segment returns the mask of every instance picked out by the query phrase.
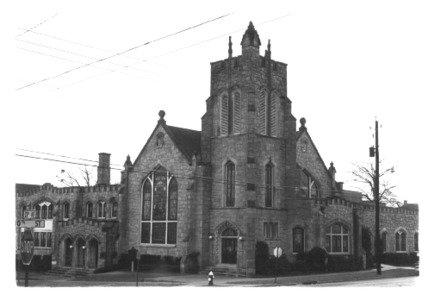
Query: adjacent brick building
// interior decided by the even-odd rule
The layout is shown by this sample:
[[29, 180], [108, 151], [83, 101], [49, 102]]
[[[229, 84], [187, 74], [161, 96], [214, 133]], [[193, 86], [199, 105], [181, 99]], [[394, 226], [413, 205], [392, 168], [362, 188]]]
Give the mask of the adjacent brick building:
[[[197, 252], [201, 268], [223, 268], [237, 273], [251, 275], [255, 273], [255, 246], [258, 241], [264, 241], [271, 247], [280, 246], [291, 260], [297, 254], [316, 246], [324, 248], [332, 255], [362, 255], [362, 235], [374, 231], [374, 209], [372, 204], [362, 201], [360, 193], [344, 190], [342, 183], [335, 180], [336, 170], [332, 162], [327, 168], [308, 132], [305, 119], [301, 118], [299, 128], [292, 113], [292, 101], [287, 97], [286, 64], [272, 59], [270, 41], [263, 57], [259, 51], [261, 43], [258, 33], [250, 22], [241, 42], [242, 54], [234, 58], [230, 39], [227, 59], [211, 63], [211, 83], [210, 96], [206, 101], [206, 111], [202, 118], [202, 131], [197, 131], [167, 125], [164, 111], [160, 111], [157, 126], [133, 163], [128, 156], [122, 172], [120, 185], [111, 185], [108, 170], [109, 154], [101, 154], [97, 186], [90, 188], [55, 188], [50, 185], [31, 187], [17, 186], [17, 218], [21, 217], [22, 207], [34, 207], [46, 202], [53, 206], [53, 239], [50, 250], [58, 267], [93, 268], [114, 263], [121, 253], [125, 253], [134, 246], [142, 254], [181, 257], [181, 271], [189, 254]], [[418, 251], [418, 206], [407, 204], [399, 208], [381, 207], [381, 229], [385, 252], [401, 251]], [[62, 215], [62, 203], [70, 203], [68, 218]], [[115, 208], [116, 214], [100, 213], [103, 201], [107, 211]]]

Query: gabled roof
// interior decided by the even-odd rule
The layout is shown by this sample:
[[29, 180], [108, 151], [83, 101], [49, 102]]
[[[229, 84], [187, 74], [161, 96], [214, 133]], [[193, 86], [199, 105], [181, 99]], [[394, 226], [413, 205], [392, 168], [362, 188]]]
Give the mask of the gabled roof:
[[296, 132], [296, 142], [305, 132], [310, 141], [313, 146], [314, 149], [320, 159], [320, 161], [329, 177], [332, 179], [332, 183], [335, 184], [331, 175], [329, 174], [328, 169], [323, 160], [316, 146], [308, 132], [306, 128], [302, 129], [298, 129], [300, 130]]
[[174, 142], [181, 152], [191, 161], [193, 155], [198, 155], [201, 151], [201, 131], [199, 131], [166, 125], [166, 130], [171, 137]]
[[173, 126], [168, 126], [163, 118], [161, 118], [151, 134], [148, 139], [145, 145], [142, 149], [139, 154], [134, 161], [133, 165], [135, 165], [139, 158], [145, 150], [156, 130], [161, 125], [176, 146], [185, 157], [190, 164], [192, 161], [193, 155], [199, 155], [201, 147], [201, 131], [192, 130]]

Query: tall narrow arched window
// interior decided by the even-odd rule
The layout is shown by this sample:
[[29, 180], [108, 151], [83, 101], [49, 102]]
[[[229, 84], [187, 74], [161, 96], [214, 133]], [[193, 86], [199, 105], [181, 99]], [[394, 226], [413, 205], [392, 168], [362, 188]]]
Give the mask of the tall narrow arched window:
[[98, 218], [105, 218], [106, 216], [106, 202], [104, 201], [99, 201], [98, 204], [98, 210], [97, 212]]
[[231, 96], [232, 96], [233, 108], [233, 114], [232, 112], [233, 118], [233, 132], [236, 133], [240, 133], [241, 129], [241, 95], [239, 90], [233, 90]]
[[418, 238], [418, 233], [417, 231], [414, 235], [414, 251], [417, 251], [415, 252], [419, 251]]
[[274, 188], [273, 184], [274, 178], [274, 169], [272, 164], [270, 161], [265, 167], [265, 184], [266, 188], [265, 195], [265, 207], [272, 207], [274, 195]]
[[328, 253], [335, 254], [342, 254], [349, 253], [349, 231], [347, 227], [339, 223], [335, 223], [328, 228], [326, 236], [326, 249]]
[[178, 183], [174, 176], [160, 166], [155, 171], [151, 172], [145, 180], [142, 187], [142, 210], [141, 233], [141, 243], [150, 244], [176, 244], [177, 240], [177, 224], [178, 190]]
[[118, 203], [116, 201], [112, 201], [111, 206], [111, 218], [117, 218], [118, 214]]
[[47, 217], [47, 207], [46, 205], [42, 205], [41, 208], [41, 219], [46, 219]]
[[227, 94], [228, 93], [223, 93], [220, 97], [220, 134], [223, 135], [227, 135], [229, 131], [228, 125], [229, 119], [228, 121], [229, 111], [229, 98]]
[[47, 217], [48, 219], [52, 219], [53, 217], [53, 205], [55, 204], [50, 203], [48, 207], [48, 212]]
[[225, 203], [226, 207], [233, 207], [235, 204], [235, 165], [232, 161], [228, 161], [225, 166]]
[[93, 204], [92, 202], [88, 202], [86, 205], [86, 214], [87, 218], [92, 218], [93, 216]]
[[387, 232], [385, 231], [384, 230], [381, 234], [381, 241], [382, 251], [383, 253], [387, 252]]
[[36, 219], [40, 219], [41, 216], [40, 209], [41, 211], [41, 207], [37, 204], [35, 205], [36, 217], [35, 215]]
[[300, 227], [297, 227], [293, 228], [293, 253], [303, 253], [305, 248], [304, 243], [304, 229]]
[[402, 228], [395, 233], [395, 246], [396, 252], [406, 252], [407, 249], [406, 244], [406, 233]]
[[228, 134], [232, 134], [233, 132], [233, 122], [234, 120], [233, 115], [234, 107], [233, 102], [233, 98], [230, 98], [228, 102], [228, 114], [227, 118], [228, 122], [227, 128], [228, 126]]
[[63, 205], [63, 218], [69, 218], [70, 216], [70, 206], [69, 202], [65, 202]]
[[300, 194], [301, 197], [310, 198], [319, 198], [319, 189], [317, 184], [314, 178], [306, 171], [302, 171], [301, 174], [300, 186], [299, 190]]
[[21, 218], [24, 219], [25, 217], [26, 207], [24, 204], [21, 208]]

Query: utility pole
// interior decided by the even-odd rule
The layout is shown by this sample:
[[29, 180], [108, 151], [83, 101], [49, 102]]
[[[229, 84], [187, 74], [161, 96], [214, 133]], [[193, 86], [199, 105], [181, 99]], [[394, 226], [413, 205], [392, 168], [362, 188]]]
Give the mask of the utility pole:
[[381, 248], [379, 228], [380, 216], [380, 207], [379, 202], [380, 204], [379, 193], [379, 153], [378, 130], [378, 122], [376, 119], [375, 124], [375, 167], [374, 188], [375, 210], [375, 245], [376, 263], [377, 275], [381, 275]]

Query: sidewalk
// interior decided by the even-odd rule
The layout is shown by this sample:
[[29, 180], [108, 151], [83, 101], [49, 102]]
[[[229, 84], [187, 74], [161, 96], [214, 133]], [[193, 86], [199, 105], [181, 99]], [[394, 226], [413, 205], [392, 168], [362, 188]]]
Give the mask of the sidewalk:
[[[340, 282], [364, 281], [389, 278], [398, 278], [414, 276], [418, 276], [418, 271], [413, 268], [388, 266], [385, 265], [381, 276], [376, 275], [376, 270], [371, 270], [348, 272], [305, 275], [278, 277], [276, 284], [273, 278], [252, 278], [221, 276], [217, 275], [214, 281], [214, 287], [231, 287], [238, 286], [255, 287], [288, 286], [308, 286]], [[70, 277], [60, 276], [54, 276], [49, 274], [31, 273], [29, 283], [30, 286], [129, 286], [136, 286], [136, 272], [120, 271], [106, 273], [94, 274], [83, 276]], [[148, 273], [139, 273], [139, 286], [207, 286], [208, 284], [206, 275], [200, 274], [167, 274], [147, 272]], [[23, 284], [23, 277], [19, 274], [19, 285]]]

